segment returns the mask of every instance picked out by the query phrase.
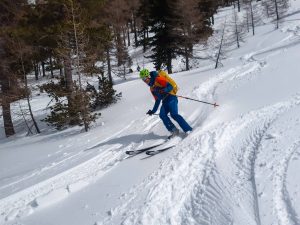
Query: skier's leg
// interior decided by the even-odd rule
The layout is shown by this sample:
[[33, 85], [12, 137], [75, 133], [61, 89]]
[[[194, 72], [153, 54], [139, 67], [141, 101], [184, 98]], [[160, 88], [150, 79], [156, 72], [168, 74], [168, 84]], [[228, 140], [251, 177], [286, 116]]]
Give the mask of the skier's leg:
[[169, 107], [171, 116], [180, 126], [184, 132], [187, 132], [192, 130], [192, 128], [185, 120], [182, 116], [178, 114], [178, 100], [176, 97], [169, 102]]
[[159, 115], [168, 131], [172, 132], [175, 128], [175, 126], [171, 121], [167, 114], [169, 113], [169, 110], [166, 104], [163, 103], [160, 110], [160, 114]]

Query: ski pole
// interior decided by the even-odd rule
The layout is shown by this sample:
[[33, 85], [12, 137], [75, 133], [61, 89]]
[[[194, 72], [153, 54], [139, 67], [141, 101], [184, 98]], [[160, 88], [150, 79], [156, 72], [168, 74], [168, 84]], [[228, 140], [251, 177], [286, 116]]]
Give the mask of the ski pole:
[[216, 103], [211, 103], [203, 101], [202, 101], [195, 99], [183, 96], [177, 95], [176, 96], [178, 97], [190, 100], [200, 102], [206, 104], [213, 105], [215, 107], [220, 106]]

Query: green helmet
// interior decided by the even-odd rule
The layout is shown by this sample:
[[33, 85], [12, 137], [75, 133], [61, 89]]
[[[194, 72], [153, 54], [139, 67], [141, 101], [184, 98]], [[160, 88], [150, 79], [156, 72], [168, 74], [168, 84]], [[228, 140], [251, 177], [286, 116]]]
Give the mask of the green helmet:
[[143, 79], [149, 76], [150, 74], [149, 70], [147, 69], [143, 69], [139, 72], [141, 73], [139, 74], [141, 79]]

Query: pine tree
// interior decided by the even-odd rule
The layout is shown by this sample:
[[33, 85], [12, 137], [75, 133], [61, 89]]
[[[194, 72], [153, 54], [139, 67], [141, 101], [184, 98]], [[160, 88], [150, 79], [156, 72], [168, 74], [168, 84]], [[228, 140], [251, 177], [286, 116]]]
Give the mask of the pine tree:
[[245, 22], [238, 17], [236, 10], [234, 7], [232, 11], [233, 13], [232, 17], [228, 24], [228, 30], [229, 34], [227, 37], [228, 40], [226, 44], [227, 44], [228, 47], [233, 46], [237, 46], [239, 49], [241, 41], [242, 42], [244, 42], [244, 39], [246, 31]]
[[177, 0], [172, 6], [175, 17], [173, 27], [174, 37], [176, 37], [177, 44], [176, 45], [178, 49], [177, 52], [185, 57], [186, 70], [189, 70], [189, 59], [193, 57], [193, 46], [201, 41], [205, 42], [212, 32], [209, 21], [209, 17], [210, 17], [208, 13], [200, 10], [207, 10], [209, 9], [199, 8], [199, 0]]
[[15, 134], [11, 112], [10, 104], [15, 101], [25, 96], [22, 90], [19, 80], [20, 73], [18, 73], [21, 67], [19, 61], [18, 57], [14, 51], [14, 44], [11, 39], [11, 36], [15, 34], [21, 19], [24, 14], [24, 6], [26, 6], [26, 1], [20, 0], [13, 1], [6, 0], [0, 1], [0, 24], [1, 28], [0, 35], [0, 54], [1, 58], [0, 63], [0, 87], [1, 85], [0, 102], [2, 107], [2, 111], [4, 123], [4, 127], [5, 133], [7, 137], [11, 136]]
[[[140, 6], [140, 0], [126, 0], [127, 3], [129, 7], [129, 11], [131, 15], [130, 16], [131, 32], [133, 32], [134, 36], [135, 43], [135, 47], [137, 47], [138, 43], [138, 33], [137, 29], [138, 23], [138, 10]], [[129, 35], [128, 37], [128, 42], [129, 40]]]
[[35, 4], [28, 7], [27, 12], [26, 19], [25, 23], [27, 28], [26, 43], [31, 46], [31, 47], [34, 52], [33, 62], [35, 66], [36, 79], [38, 79], [39, 71], [39, 65], [42, 65], [44, 71], [45, 69], [45, 62], [50, 61], [50, 67], [51, 75], [53, 78], [53, 70], [54, 68], [53, 61], [55, 62], [61, 57], [57, 54], [57, 50], [59, 41], [59, 35], [61, 24], [63, 24], [64, 18], [63, 5], [57, 1], [50, 0], [48, 1], [43, 1], [39, 3], [39, 1]]
[[[109, 56], [110, 52], [117, 60], [117, 64], [116, 66], [117, 68], [116, 75], [126, 78], [126, 68], [130, 67], [132, 63], [131, 59], [128, 53], [128, 50], [126, 44], [126, 32], [128, 21], [130, 20], [131, 16], [129, 5], [127, 4], [125, 0], [113, 0], [107, 2], [105, 6], [105, 12], [104, 16], [108, 25], [111, 29], [111, 33], [113, 34], [113, 42], [107, 47], [114, 47], [114, 51], [110, 51], [111, 49], [106, 50]], [[110, 56], [106, 57], [109, 59]]]
[[113, 36], [111, 28], [107, 22], [106, 4], [106, 0], [81, 0], [80, 3], [84, 15], [88, 21], [85, 27], [85, 31], [89, 39], [88, 43], [85, 47], [85, 51], [87, 55], [83, 60], [85, 65], [84, 72], [89, 75], [98, 75], [99, 70], [96, 68], [95, 64], [100, 61], [107, 64], [107, 68], [108, 78], [112, 85], [113, 83], [110, 58], [112, 46]]
[[23, 92], [27, 102], [27, 113], [24, 113], [24, 110], [21, 112], [24, 119], [25, 124], [27, 125], [28, 131], [29, 133], [33, 134], [33, 133], [30, 126], [28, 121], [27, 123], [25, 116], [26, 117], [28, 113], [29, 115], [34, 127], [35, 127], [36, 133], [40, 133], [40, 129], [39, 128], [36, 120], [34, 117], [32, 109], [30, 99], [31, 101], [31, 91], [28, 85], [28, 82], [27, 75], [31, 68], [28, 65], [33, 52], [31, 46], [28, 46], [21, 38], [21, 36], [14, 36], [16, 37], [11, 36], [11, 40], [14, 45], [15, 46], [11, 48], [18, 60], [19, 67], [20, 67], [18, 71], [17, 69], [17, 74], [18, 74], [23, 84], [19, 91], [24, 90]]
[[[58, 127], [59, 129], [68, 125], [79, 125], [84, 124], [85, 129], [87, 132], [90, 122], [89, 104], [87, 103], [88, 97], [83, 91], [82, 85], [81, 71], [83, 66], [82, 62], [86, 54], [84, 50], [87, 39], [84, 32], [85, 20], [81, 18], [82, 15], [80, 10], [80, 6], [78, 2], [74, 0], [49, 0], [49, 4], [54, 6], [52, 13], [55, 15], [59, 15], [60, 23], [55, 26], [55, 37], [56, 45], [54, 51], [64, 61], [64, 77], [61, 77], [61, 82], [47, 84], [42, 87], [49, 95], [49, 96], [55, 100], [55, 104], [50, 107], [52, 113], [45, 120], [45, 121]], [[77, 83], [74, 82], [73, 73], [73, 69], [76, 73]], [[67, 104], [63, 99], [67, 98]]]
[[[68, 88], [67, 88], [65, 79], [62, 77], [59, 83], [55, 83], [52, 81], [49, 83], [41, 86], [41, 90], [47, 92], [50, 98], [55, 100], [55, 104], [48, 106], [52, 113], [42, 120], [49, 124], [54, 126], [59, 130], [66, 128], [71, 125], [80, 125], [80, 126], [84, 125], [86, 131], [89, 126], [91, 122], [95, 121], [98, 115], [93, 113], [87, 113], [82, 110], [86, 110], [85, 109], [90, 107], [91, 96], [87, 93], [84, 93], [80, 87], [75, 83], [74, 83], [72, 96], [73, 98], [74, 107], [70, 106], [69, 102], [64, 98], [69, 92]], [[76, 106], [80, 105], [80, 107]]]
[[[217, 11], [217, 9], [221, 4], [221, 2], [214, 0], [198, 0], [198, 5], [200, 13], [205, 20], [208, 18], [210, 18], [210, 25], [213, 24], [214, 24], [214, 15]], [[202, 21], [206, 23], [208, 22], [206, 21]], [[224, 4], [223, 1], [222, 4]]]
[[[107, 46], [111, 39], [110, 32], [103, 19], [99, 15], [99, 11], [103, 13], [104, 1], [88, 0], [84, 1], [74, 0], [50, 0], [62, 7], [62, 10], [56, 13], [62, 13], [63, 20], [58, 27], [57, 37], [57, 47], [54, 51], [64, 60], [64, 74], [59, 83], [50, 82], [50, 83], [42, 86], [41, 89], [47, 92], [50, 97], [55, 100], [55, 104], [50, 106], [51, 114], [46, 117], [45, 121], [49, 124], [55, 125], [58, 129], [62, 129], [70, 125], [84, 125], [85, 130], [87, 131], [91, 122], [93, 122], [99, 114], [93, 113], [91, 108], [92, 96], [90, 92], [86, 92], [82, 80], [82, 76], [88, 75], [92, 76], [103, 72], [95, 65], [97, 61], [105, 60], [105, 54]], [[112, 86], [112, 79], [109, 79], [111, 90], [106, 89], [108, 97], [113, 90]]]
[[122, 94], [120, 93], [116, 94], [116, 92], [113, 88], [112, 85], [107, 78], [107, 76], [106, 78], [102, 72], [98, 77], [98, 91], [92, 86], [90, 84], [88, 90], [90, 94], [92, 100], [91, 103], [91, 107], [95, 110], [104, 108], [111, 104], [116, 102], [121, 96]]
[[[252, 30], [252, 34], [255, 35], [255, 30], [256, 26], [257, 26], [262, 23], [262, 14], [260, 11], [260, 9], [258, 3], [254, 2], [254, 0], [244, 0], [243, 3], [244, 3], [243, 6], [246, 12], [246, 20], [248, 21], [247, 23], [247, 27], [250, 26], [251, 26]], [[248, 29], [249, 31], [249, 28]]]
[[267, 0], [263, 2], [267, 10], [269, 16], [273, 18], [276, 22], [276, 29], [280, 28], [279, 27], [279, 22], [283, 15], [286, 13], [289, 6], [289, 1], [287, 0]]
[[149, 42], [149, 46], [150, 46], [153, 53], [149, 56], [153, 61], [156, 69], [161, 69], [167, 67], [168, 73], [172, 73], [172, 61], [176, 56], [176, 41], [173, 30], [174, 26], [174, 14], [172, 10], [171, 5], [173, 1], [169, 0], [165, 0], [161, 1], [157, 0], [149, 0], [149, 7], [146, 13], [149, 13], [149, 17], [144, 17], [150, 20], [144, 22], [150, 27], [149, 32], [153, 34], [153, 36], [148, 38]]
[[140, 6], [137, 12], [137, 15], [140, 20], [140, 27], [138, 32], [139, 40], [136, 45], [139, 46], [143, 46], [143, 52], [144, 54], [147, 50], [149, 42], [149, 37], [148, 32], [149, 34], [149, 29], [150, 23], [149, 25], [150, 17], [150, 0], [140, 0]]
[[215, 58], [216, 63], [215, 65], [215, 69], [217, 69], [220, 63], [222, 65], [221, 61], [224, 57], [224, 43], [226, 39], [225, 37], [226, 35], [226, 28], [227, 22], [225, 17], [224, 26], [223, 24], [223, 29], [221, 31], [220, 36], [219, 43], [217, 51], [215, 55], [216, 59]]
[[239, 13], [241, 8], [241, 6], [240, 8], [241, 4], [241, 1], [240, 0], [236, 0], [238, 11]]

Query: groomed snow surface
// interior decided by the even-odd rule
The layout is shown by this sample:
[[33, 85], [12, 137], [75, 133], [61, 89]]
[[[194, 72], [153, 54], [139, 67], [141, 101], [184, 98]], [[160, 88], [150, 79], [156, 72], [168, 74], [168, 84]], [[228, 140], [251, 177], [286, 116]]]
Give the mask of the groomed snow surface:
[[[286, 17], [280, 22], [280, 29], [276, 30], [270, 21], [256, 28], [256, 36], [248, 35], [241, 48], [228, 53], [227, 59], [222, 61], [224, 66], [214, 71], [212, 62], [205, 67], [185, 72], [180, 72], [173, 75], [180, 88], [179, 94], [204, 101], [215, 102], [221, 105], [215, 108], [211, 106], [179, 98], [179, 111], [193, 127], [193, 132], [171, 149], [152, 157], [142, 154], [130, 157], [124, 153], [128, 150], [132, 150], [161, 143], [168, 134], [157, 116], [146, 116], [145, 112], [152, 107], [153, 102], [151, 94], [145, 84], [139, 80], [136, 72], [131, 79], [114, 87], [123, 94], [122, 99], [116, 104], [102, 111], [102, 116], [87, 134], [77, 127], [58, 132], [43, 126], [43, 134], [29, 137], [22, 133], [7, 139], [2, 136], [0, 150], [0, 225], [112, 225], [116, 224], [131, 225], [186, 225], [269, 225], [273, 224], [288, 225], [300, 224], [300, 63], [300, 1], [291, 1], [291, 7]], [[40, 118], [46, 115], [44, 109], [50, 100], [43, 94], [33, 98], [32, 102], [35, 114]], [[232, 9], [221, 10], [216, 17], [216, 24], [222, 26], [221, 22]], [[20, 106], [17, 102], [14, 107], [16, 111]], [[147, 64], [148, 69], [152, 69], [151, 64]]]

